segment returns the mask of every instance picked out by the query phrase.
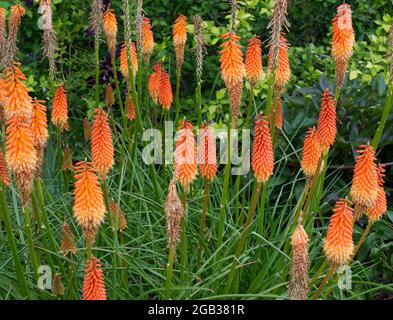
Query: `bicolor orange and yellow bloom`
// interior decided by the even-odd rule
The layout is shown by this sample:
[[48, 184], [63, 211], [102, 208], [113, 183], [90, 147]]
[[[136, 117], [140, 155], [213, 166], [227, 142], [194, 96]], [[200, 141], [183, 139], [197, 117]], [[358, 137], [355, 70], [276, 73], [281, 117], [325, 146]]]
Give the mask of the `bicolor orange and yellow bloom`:
[[184, 189], [187, 189], [191, 182], [196, 178], [198, 170], [197, 157], [197, 150], [196, 145], [195, 136], [192, 130], [193, 126], [190, 122], [186, 120], [182, 120], [178, 129], [176, 137], [175, 159], [174, 164], [175, 174], [178, 181], [180, 182]]
[[378, 181], [378, 172], [376, 163], [375, 152], [371, 145], [361, 145], [357, 151], [356, 161], [350, 194], [354, 203], [359, 206], [363, 208], [370, 208], [374, 206], [377, 199], [379, 186]]
[[182, 66], [184, 61], [184, 52], [185, 46], [187, 39], [187, 21], [186, 23], [187, 18], [183, 15], [180, 15], [176, 20], [173, 27], [173, 40], [175, 49], [177, 66], [178, 69], [181, 69]]
[[94, 112], [95, 113], [94, 118], [92, 129], [92, 161], [96, 170], [103, 179], [106, 179], [107, 175], [109, 171], [112, 167], [114, 163], [114, 150], [112, 136], [107, 114], [100, 108], [96, 108]]
[[353, 214], [352, 203], [344, 198], [337, 201], [331, 217], [325, 241], [324, 246], [324, 251], [329, 262], [332, 267], [338, 267], [347, 263], [351, 259], [351, 255], [353, 251], [353, 241], [352, 237], [353, 229]]
[[[121, 45], [120, 56], [120, 70], [125, 79], [129, 79], [129, 69], [127, 55], [127, 51], [126, 46], [124, 43]], [[132, 71], [135, 78], [135, 76], [138, 71], [138, 64], [136, 46], [134, 42], [131, 42], [130, 46], [131, 52], [130, 51], [131, 59]]]
[[41, 100], [34, 99], [32, 104], [33, 110], [32, 116], [30, 122], [30, 129], [34, 140], [34, 144], [36, 148], [45, 148], [49, 135], [48, 131], [47, 116], [46, 112], [47, 110], [45, 105], [45, 101]]
[[245, 67], [243, 61], [243, 55], [241, 49], [242, 47], [239, 43], [240, 39], [241, 38], [231, 31], [221, 36], [225, 41], [221, 46], [220, 56], [221, 70], [222, 77], [227, 87], [231, 86], [238, 83], [242, 83], [245, 72]]
[[378, 169], [378, 191], [376, 200], [374, 206], [368, 208], [366, 212], [369, 220], [369, 222], [373, 223], [381, 218], [387, 211], [387, 198], [386, 193], [384, 189], [384, 176], [385, 170], [383, 166], [379, 164]]
[[84, 161], [76, 164], [75, 169], [74, 200], [74, 215], [77, 222], [84, 232], [86, 238], [93, 238], [104, 219], [104, 216], [106, 211], [104, 203], [102, 191], [96, 171], [91, 163]]
[[306, 176], [310, 178], [314, 176], [317, 172], [319, 164], [322, 154], [320, 143], [317, 136], [316, 129], [311, 127], [308, 131], [304, 141], [303, 153], [301, 163], [301, 167]]
[[53, 101], [52, 118], [52, 123], [61, 131], [68, 130], [68, 110], [67, 93], [65, 89], [64, 85], [61, 85], [56, 88]]
[[216, 175], [217, 171], [216, 141], [215, 135], [211, 126], [206, 124], [201, 125], [199, 147], [199, 164], [201, 175], [209, 181], [213, 180]]
[[326, 153], [329, 149], [334, 143], [336, 138], [337, 129], [336, 120], [336, 114], [334, 98], [331, 94], [329, 89], [324, 89], [322, 96], [322, 100], [321, 109], [319, 115], [318, 123], [317, 128], [317, 135], [323, 152]]
[[8, 119], [7, 124], [6, 135], [6, 158], [8, 166], [13, 173], [25, 172], [33, 175], [34, 173], [37, 160], [36, 152], [34, 146], [34, 139], [31, 131], [25, 119], [17, 116], [13, 116]]
[[32, 111], [32, 106], [31, 99], [29, 95], [29, 91], [24, 83], [27, 79], [19, 67], [20, 67], [20, 63], [15, 63], [11, 68], [6, 69], [4, 79], [2, 83], [2, 87], [4, 98], [4, 109], [5, 117], [9, 118], [14, 115], [19, 117], [22, 116], [28, 119], [31, 117]]
[[152, 53], [154, 49], [154, 37], [151, 26], [150, 19], [146, 17], [143, 17], [142, 22], [141, 32], [142, 36], [142, 44], [141, 49], [142, 55], [143, 55], [146, 62], [148, 62]]
[[347, 67], [348, 62], [353, 52], [353, 49], [355, 38], [354, 32], [352, 24], [352, 15], [351, 8], [349, 4], [344, 3], [337, 8], [337, 15], [332, 21], [333, 28], [332, 29], [332, 55], [335, 61], [336, 67], [336, 76], [337, 86], [341, 87], [343, 83], [344, 77]]
[[104, 277], [101, 264], [99, 259], [93, 257], [86, 262], [86, 266], [84, 279], [83, 286], [83, 295], [82, 300], [107, 300]]
[[111, 54], [112, 60], [115, 56], [116, 46], [116, 38], [118, 29], [117, 27], [117, 23], [116, 16], [113, 10], [111, 10], [109, 6], [103, 16], [103, 25], [104, 31], [106, 35], [109, 52]]
[[252, 167], [254, 175], [259, 183], [267, 183], [269, 179], [273, 174], [274, 166], [274, 154], [271, 135], [266, 117], [259, 114], [255, 123], [253, 147], [252, 154]]
[[8, 166], [15, 176], [23, 206], [28, 203], [32, 189], [34, 179], [36, 172], [36, 168], [38, 159], [36, 150], [34, 144], [34, 139], [30, 129], [29, 125], [24, 117], [19, 117], [15, 116], [10, 117], [6, 123], [7, 127], [6, 132], [6, 159]]
[[[280, 39], [280, 44], [278, 50], [277, 60], [277, 64], [275, 70], [275, 85], [280, 88], [283, 88], [287, 84], [290, 79], [291, 73], [288, 54], [288, 43], [282, 32]], [[273, 46], [271, 46], [270, 49], [269, 58], [268, 73], [269, 75], [273, 67]]]
[[227, 88], [230, 99], [232, 117], [237, 118], [240, 114], [240, 107], [242, 96], [243, 84], [243, 80], [245, 73], [245, 67], [243, 61], [243, 56], [239, 42], [240, 38], [233, 31], [221, 36], [226, 41], [221, 45], [222, 49], [220, 52], [221, 74]]
[[255, 36], [249, 40], [245, 58], [245, 63], [246, 77], [252, 86], [255, 86], [261, 78], [263, 74], [262, 57], [261, 41], [258, 36]]

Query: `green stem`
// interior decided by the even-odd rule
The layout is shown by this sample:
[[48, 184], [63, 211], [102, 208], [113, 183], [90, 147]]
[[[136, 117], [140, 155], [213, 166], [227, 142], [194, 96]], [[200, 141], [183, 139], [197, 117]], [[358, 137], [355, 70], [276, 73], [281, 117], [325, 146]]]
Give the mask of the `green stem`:
[[249, 101], [247, 107], [246, 120], [245, 124], [245, 128], [248, 129], [249, 127], [252, 110], [253, 101], [254, 97], [254, 87], [252, 85], [250, 86]]
[[379, 126], [375, 134], [374, 138], [372, 142], [372, 146], [375, 150], [377, 149], [384, 130], [385, 125], [387, 121], [387, 119], [392, 107], [393, 93], [393, 88], [392, 86], [388, 88], [389, 92], [386, 99], [382, 116]]
[[236, 274], [236, 268], [238, 264], [238, 260], [242, 252], [244, 244], [246, 240], [249, 233], [249, 228], [253, 220], [258, 202], [261, 189], [262, 185], [258, 181], [256, 190], [253, 195], [250, 209], [247, 218], [246, 223], [244, 224], [242, 233], [238, 243], [233, 261], [231, 267], [228, 277], [226, 285], [224, 290], [224, 294], [228, 294], [231, 289], [233, 280]]
[[337, 268], [330, 268], [328, 273], [326, 274], [317, 290], [313, 295], [311, 299], [313, 300], [317, 300], [322, 292], [324, 288], [330, 279], [333, 274], [335, 273], [336, 269]]
[[176, 72], [176, 85], [175, 102], [176, 112], [175, 123], [177, 120], [179, 115], [180, 109], [180, 86], [181, 74], [181, 70], [177, 69]]
[[124, 127], [124, 131], [127, 125], [127, 116], [124, 112], [124, 110], [121, 92], [117, 74], [117, 68], [115, 56], [113, 56], [112, 59], [112, 65], [114, 77], [115, 84], [116, 90], [117, 99], [119, 104], [120, 111], [122, 115]]
[[[48, 234], [52, 252], [57, 252], [58, 250], [58, 246], [54, 238], [53, 234], [52, 229], [50, 226], [44, 198], [42, 183], [42, 179], [38, 178], [37, 180], [36, 178], [36, 185], [37, 187], [35, 191], [36, 191], [39, 205], [42, 215], [43, 221], [43, 226]], [[64, 271], [63, 265], [60, 258], [56, 255], [56, 262], [60, 269], [63, 274], [65, 274], [65, 269]]]
[[99, 36], [97, 33], [95, 36], [95, 95], [96, 107], [100, 106], [99, 105], [99, 74], [100, 70], [99, 61]]
[[24, 272], [18, 252], [14, 235], [9, 209], [7, 204], [6, 193], [4, 186], [0, 182], [0, 211], [2, 214], [7, 234], [7, 239], [11, 252], [14, 261], [16, 274], [17, 284], [23, 297], [31, 298], [25, 279]]
[[187, 192], [185, 189], [184, 192], [182, 202], [184, 210], [184, 214], [182, 218], [181, 219], [181, 259], [180, 261], [181, 265], [180, 276], [181, 284], [184, 284], [186, 275], [187, 265], [187, 245], [186, 241], [187, 241], [186, 233], [186, 229], [187, 207]]
[[262, 236], [263, 236], [264, 230], [264, 224], [265, 212], [267, 197], [267, 189], [268, 185], [266, 182], [263, 186], [261, 196], [261, 202], [259, 211], [258, 216], [258, 234]]
[[165, 298], [166, 300], [170, 300], [170, 295], [172, 282], [173, 268], [173, 264], [175, 255], [176, 247], [175, 245], [171, 245], [170, 250], [169, 248], [168, 262], [166, 270], [166, 279], [165, 294]]
[[[44, 224], [43, 224], [39, 207], [36, 194], [34, 192], [32, 195], [32, 203], [34, 211], [36, 214], [37, 219], [38, 233], [40, 234], [46, 229]], [[53, 249], [49, 247], [47, 240], [46, 234], [42, 234], [42, 239], [43, 245], [46, 250], [45, 249], [45, 254], [47, 258], [47, 260], [51, 268], [52, 273], [55, 273], [55, 268], [53, 260], [51, 255], [50, 252], [51, 249], [53, 253], [57, 251], [53, 251]]]
[[196, 266], [197, 266], [197, 270], [199, 270], [201, 263], [202, 250], [204, 234], [205, 225], [206, 221], [206, 217], [209, 204], [209, 182], [206, 178], [205, 180], [204, 187], [204, 200], [201, 218], [199, 237], [198, 252]]
[[24, 217], [25, 223], [25, 231], [27, 238], [27, 242], [31, 260], [32, 265], [35, 278], [36, 278], [37, 281], [39, 279], [38, 272], [38, 263], [37, 256], [35, 251], [31, 225], [30, 214], [30, 210], [27, 204], [23, 208]]
[[217, 250], [222, 246], [225, 222], [225, 218], [227, 197], [228, 192], [229, 182], [231, 167], [231, 129], [232, 125], [231, 116], [231, 112], [229, 121], [227, 137], [228, 142], [227, 145], [227, 163], [225, 167], [223, 187], [222, 191], [220, 213], [219, 223], [217, 237]]
[[198, 82], [196, 90], [196, 102], [198, 113], [198, 123], [199, 125], [202, 124], [203, 119], [202, 118], [202, 97], [201, 88], [201, 84], [202, 83]]

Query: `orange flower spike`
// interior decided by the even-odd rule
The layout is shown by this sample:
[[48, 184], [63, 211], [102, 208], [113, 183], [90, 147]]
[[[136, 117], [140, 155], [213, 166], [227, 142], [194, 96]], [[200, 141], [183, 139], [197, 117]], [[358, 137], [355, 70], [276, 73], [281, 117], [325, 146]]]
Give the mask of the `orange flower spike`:
[[187, 18], [184, 15], [180, 15], [175, 21], [175, 23], [173, 27], [173, 39], [175, 47], [181, 45], [185, 45], [185, 44], [187, 40], [187, 31], [186, 26], [187, 28], [187, 21], [186, 23]]
[[133, 100], [133, 99], [130, 95], [129, 100], [128, 116], [127, 114], [128, 119], [132, 121], [133, 120], [135, 120], [136, 116], [135, 106]]
[[349, 200], [341, 199], [337, 201], [331, 217], [324, 245], [324, 251], [329, 262], [334, 267], [338, 267], [345, 264], [350, 260], [353, 249], [353, 241], [352, 237], [353, 231], [353, 213], [352, 204]]
[[91, 163], [85, 162], [78, 162], [75, 167], [74, 201], [74, 215], [78, 224], [86, 234], [95, 234], [104, 219], [105, 208], [102, 191], [101, 189], [99, 180]]
[[9, 23], [9, 38], [14, 38], [16, 39], [17, 32], [21, 22], [21, 18], [25, 15], [25, 10], [20, 4], [16, 4], [18, 5], [11, 6], [10, 10]]
[[350, 5], [344, 3], [337, 8], [337, 13], [336, 17], [332, 21], [333, 28], [332, 29], [332, 55], [335, 61], [336, 73], [336, 85], [339, 89], [342, 87], [348, 63], [353, 51], [353, 47], [355, 39], [354, 32], [352, 25], [351, 9]]
[[3, 153], [0, 147], [0, 182], [2, 182], [5, 186], [9, 186], [10, 182], [10, 179], [7, 167], [7, 164], [3, 155]]
[[112, 167], [114, 163], [114, 149], [111, 131], [107, 115], [102, 109], [98, 108], [93, 112], [95, 113], [94, 118], [92, 129], [92, 161], [96, 170], [104, 180], [105, 180], [109, 171]]
[[344, 3], [337, 8], [337, 15], [332, 21], [333, 28], [332, 29], [332, 55], [335, 60], [346, 61], [350, 58], [353, 52], [353, 49], [355, 38], [354, 32], [352, 24], [352, 15], [351, 8], [349, 4]]
[[216, 140], [212, 127], [206, 124], [202, 124], [200, 134], [199, 159], [201, 175], [207, 179], [207, 180], [212, 181], [216, 175], [217, 169], [216, 144]]
[[24, 82], [27, 78], [19, 68], [19, 64], [15, 63], [13, 66], [5, 70], [5, 74], [3, 84], [2, 82], [3, 88], [4, 112], [7, 119], [14, 115], [19, 116], [23, 116], [27, 118], [27, 119], [31, 117], [32, 111], [32, 106], [31, 99], [29, 95], [29, 91]]
[[116, 38], [118, 29], [117, 27], [117, 23], [116, 16], [113, 10], [111, 10], [109, 6], [103, 16], [103, 26], [105, 34], [106, 34], [109, 52], [110, 53], [112, 58], [114, 58], [116, 49]]
[[[278, 50], [278, 54], [277, 65], [275, 72], [275, 85], [280, 87], [284, 87], [288, 82], [290, 80], [291, 72], [288, 55], [288, 45], [283, 33], [280, 38], [280, 46]], [[271, 46], [270, 50], [269, 59], [268, 74], [270, 74], [272, 68], [273, 58], [273, 47]]]
[[261, 45], [261, 41], [258, 36], [255, 36], [248, 41], [248, 47], [246, 52], [245, 63], [246, 77], [252, 86], [255, 86], [261, 78], [263, 74], [262, 58]]
[[16, 4], [18, 5], [11, 6], [10, 11], [10, 22], [9, 20], [10, 25], [11, 25], [17, 21], [19, 21], [21, 17], [25, 14], [25, 10], [20, 4]]
[[151, 25], [150, 23], [150, 19], [146, 17], [143, 17], [142, 24], [141, 32], [142, 34], [142, 43], [141, 50], [143, 55], [146, 62], [149, 61], [154, 48], [154, 38]]
[[252, 155], [252, 167], [254, 175], [259, 183], [267, 183], [270, 177], [272, 176], [274, 168], [274, 154], [270, 132], [267, 121], [265, 116], [259, 115], [255, 123], [254, 136]]
[[187, 31], [186, 27], [187, 27], [186, 17], [182, 15], [180, 15], [176, 20], [174, 25], [173, 28], [173, 38], [175, 50], [177, 64], [177, 68], [181, 68], [183, 64], [184, 60], [184, 52], [185, 46], [187, 39]]
[[86, 266], [84, 279], [83, 286], [83, 295], [82, 300], [107, 300], [103, 271], [99, 259], [93, 257], [86, 262]]
[[318, 139], [315, 128], [310, 128], [308, 131], [304, 141], [303, 154], [301, 162], [301, 167], [306, 176], [309, 178], [313, 177], [317, 172], [319, 162], [322, 155], [322, 152], [319, 140]]
[[[121, 45], [120, 58], [120, 70], [123, 76], [127, 79], [129, 79], [129, 70], [128, 66], [127, 53], [126, 46], [124, 43]], [[138, 62], [137, 57], [136, 46], [134, 42], [131, 42], [130, 48], [131, 50], [131, 58], [132, 70], [135, 78], [135, 76], [138, 70]]]
[[371, 145], [361, 145], [357, 151], [358, 154], [356, 158], [357, 160], [355, 165], [353, 178], [352, 182], [352, 186], [350, 192], [352, 199], [355, 204], [365, 208], [369, 208], [374, 206], [377, 199], [379, 186], [378, 181], [378, 172], [376, 163], [375, 152]]
[[176, 138], [175, 159], [174, 164], [175, 174], [178, 180], [182, 185], [184, 189], [187, 189], [191, 182], [196, 178], [198, 169], [197, 160], [197, 154], [196, 143], [194, 134], [192, 130], [193, 126], [188, 120], [182, 120], [177, 132]]
[[60, 131], [68, 130], [68, 109], [67, 94], [63, 84], [61, 85], [56, 88], [54, 96], [53, 106], [52, 113], [52, 122], [56, 127], [60, 129]]
[[370, 222], [373, 223], [378, 220], [386, 213], [387, 209], [387, 198], [386, 193], [384, 189], [384, 174], [385, 170], [383, 166], [379, 164], [378, 168], [379, 184], [377, 198], [375, 203], [373, 207], [367, 209], [367, 215]]
[[220, 36], [227, 41], [221, 45], [222, 49], [220, 55], [221, 71], [222, 77], [227, 87], [242, 82], [245, 71], [243, 60], [243, 55], [241, 50], [242, 46], [238, 44], [240, 37], [237, 36], [232, 32]]
[[321, 109], [319, 115], [318, 123], [317, 128], [317, 135], [323, 151], [325, 154], [333, 144], [336, 138], [337, 129], [336, 122], [336, 114], [334, 98], [330, 93], [329, 89], [324, 89], [322, 96], [322, 100]]
[[45, 147], [49, 136], [48, 131], [46, 110], [45, 101], [41, 100], [33, 99], [33, 112], [30, 124], [30, 129], [32, 133], [34, 140], [34, 145], [39, 148]]
[[14, 173], [28, 173], [32, 174], [34, 173], [37, 161], [37, 155], [35, 150], [33, 137], [29, 127], [26, 123], [24, 119], [16, 116], [11, 116], [7, 122], [6, 137], [6, 160], [9, 167]]
[[154, 103], [156, 104], [158, 100], [159, 87], [161, 76], [161, 64], [162, 63], [158, 62], [153, 67], [154, 72], [149, 76], [148, 87], [149, 93]]
[[169, 77], [169, 74], [164, 70], [162, 70], [159, 75], [160, 75], [160, 79], [158, 89], [158, 98], [159, 102], [163, 108], [164, 110], [168, 111], [173, 101], [173, 96], [171, 84]]

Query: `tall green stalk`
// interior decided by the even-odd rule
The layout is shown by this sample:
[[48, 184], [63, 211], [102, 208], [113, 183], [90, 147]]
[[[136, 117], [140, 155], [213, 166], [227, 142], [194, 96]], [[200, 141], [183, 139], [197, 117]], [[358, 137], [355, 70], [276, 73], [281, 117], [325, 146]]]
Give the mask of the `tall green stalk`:
[[197, 272], [199, 269], [201, 264], [201, 260], [203, 243], [204, 233], [206, 221], [206, 217], [209, 204], [209, 182], [206, 178], [204, 184], [204, 200], [202, 212], [201, 216], [201, 220], [199, 234], [198, 252], [196, 266]]
[[201, 125], [203, 120], [202, 117], [202, 98], [201, 87], [201, 83], [199, 82], [197, 83], [196, 94], [196, 101], [198, 116], [198, 124]]
[[8, 244], [10, 248], [15, 267], [17, 282], [17, 284], [23, 297], [31, 298], [31, 296], [27, 286], [23, 268], [21, 262], [18, 252], [13, 230], [12, 225], [11, 218], [6, 198], [6, 191], [4, 185], [0, 182], [0, 211], [2, 214], [2, 218], [3, 218], [7, 234], [7, 238]]
[[97, 35], [95, 35], [95, 95], [96, 107], [98, 107], [100, 101], [99, 94], [99, 75], [100, 71], [99, 58], [99, 36]]
[[219, 223], [217, 237], [217, 250], [222, 246], [223, 240], [225, 221], [225, 217], [227, 201], [229, 183], [231, 167], [231, 141], [232, 117], [230, 112], [230, 117], [228, 126], [227, 141], [228, 141], [227, 146], [227, 163], [225, 167], [224, 175], [224, 179], [221, 200], [221, 204], [219, 218]]
[[180, 275], [181, 284], [184, 284], [186, 277], [186, 272], [188, 263], [187, 260], [187, 243], [186, 230], [187, 208], [187, 190], [184, 190], [183, 199], [182, 198], [182, 203], [184, 210], [184, 214], [181, 219], [181, 253], [180, 262], [181, 266]]
[[388, 94], [386, 99], [382, 116], [380, 123], [371, 144], [374, 149], [375, 150], [376, 150], [378, 146], [384, 130], [387, 119], [392, 107], [393, 103], [393, 85], [388, 86]]
[[176, 247], [175, 245], [171, 245], [169, 251], [168, 258], [168, 262], [166, 270], [166, 274], [165, 291], [165, 299], [168, 300], [170, 299], [170, 295], [172, 282], [173, 270], [173, 264], [175, 256]]
[[241, 254], [248, 235], [250, 230], [250, 226], [253, 220], [258, 202], [262, 184], [258, 182], [255, 182], [257, 185], [256, 189], [254, 189], [253, 198], [252, 196], [251, 204], [247, 218], [246, 222], [243, 227], [241, 235], [239, 241], [237, 245], [235, 255], [231, 267], [228, 277], [226, 285], [224, 290], [224, 294], [228, 294], [231, 290], [233, 281], [236, 274], [236, 269], [238, 264], [239, 258]]
[[39, 265], [37, 257], [35, 250], [34, 242], [32, 232], [30, 214], [30, 210], [28, 205], [24, 205], [23, 208], [24, 218], [24, 222], [25, 230], [30, 257], [34, 274], [35, 279], [38, 280], [39, 276], [38, 275], [38, 267]]
[[180, 109], [180, 85], [181, 75], [181, 71], [182, 70], [178, 69], [176, 71], [176, 85], [175, 100], [176, 114], [175, 119], [175, 123], [177, 120], [179, 115]]

